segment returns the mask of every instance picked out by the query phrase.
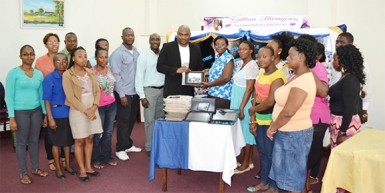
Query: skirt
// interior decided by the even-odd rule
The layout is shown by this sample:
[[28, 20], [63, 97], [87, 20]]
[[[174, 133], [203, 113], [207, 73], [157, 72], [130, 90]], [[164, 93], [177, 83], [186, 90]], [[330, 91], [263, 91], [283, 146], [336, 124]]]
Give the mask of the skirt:
[[57, 126], [56, 130], [50, 129], [49, 127], [47, 128], [48, 140], [49, 144], [62, 147], [70, 146], [74, 144], [74, 142], [70, 125], [69, 120], [69, 118], [54, 118], [55, 121]]
[[[69, 114], [69, 118], [72, 134], [74, 139], [81, 139], [97, 133], [102, 133], [103, 131], [102, 124], [101, 126], [101, 121], [98, 110], [95, 111], [96, 118], [95, 120], [91, 120], [83, 113], [75, 109], [71, 108]], [[92, 107], [94, 99], [93, 95], [89, 94], [84, 94], [86, 95], [82, 95], [82, 104], [86, 106], [88, 108]]]
[[269, 175], [270, 178], [276, 182], [277, 186], [281, 189], [288, 191], [295, 191], [299, 192], [303, 191], [306, 182], [308, 153], [309, 153], [313, 137], [313, 127], [303, 130], [291, 132], [286, 132], [278, 130], [274, 137], [274, 144], [272, 156], [272, 163]]
[[[331, 114], [330, 134], [331, 142], [331, 148], [333, 148], [337, 146], [337, 141], [338, 133], [339, 133], [343, 118], [342, 116], [335, 115]], [[346, 136], [349, 138], [351, 137], [360, 131], [361, 126], [361, 122], [360, 118], [358, 114], [355, 115], [354, 114], [346, 132]]]

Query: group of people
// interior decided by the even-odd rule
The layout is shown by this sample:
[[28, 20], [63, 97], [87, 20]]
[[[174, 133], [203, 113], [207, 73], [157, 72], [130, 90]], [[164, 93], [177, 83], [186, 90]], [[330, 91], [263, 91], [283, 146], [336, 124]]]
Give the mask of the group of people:
[[323, 141], [326, 130], [330, 128], [332, 148], [359, 132], [361, 124], [367, 121], [368, 114], [362, 102], [366, 95], [365, 84], [365, 78], [363, 58], [358, 48], [353, 45], [353, 36], [347, 32], [341, 33], [337, 39], [333, 63], [334, 70], [341, 73], [340, 79], [329, 88], [330, 74], [323, 63], [325, 59], [325, 47], [315, 39], [312, 35], [304, 34], [296, 39], [288, 33], [284, 32], [273, 36], [266, 46], [259, 49], [257, 60], [254, 60], [254, 45], [250, 42], [244, 41], [239, 45], [238, 54], [244, 63], [236, 69], [234, 65], [234, 59], [227, 49], [228, 41], [225, 37], [219, 36], [214, 39], [214, 45], [217, 55], [213, 64], [209, 70], [209, 81], [203, 84], [203, 88], [208, 88], [208, 96], [216, 98], [217, 107], [239, 109], [242, 129], [246, 143], [241, 161], [233, 173], [240, 174], [251, 170], [254, 166], [252, 159], [252, 146], [256, 144], [259, 154], [260, 170], [255, 178], [260, 179], [260, 183], [246, 188], [250, 192], [277, 192], [281, 189], [291, 192], [311, 191], [310, 184], [316, 183], [321, 160]]
[[[47, 128], [45, 132], [45, 146], [49, 169], [54, 171], [57, 178], [66, 179], [62, 169], [70, 175], [78, 175], [80, 181], [85, 182], [89, 181], [89, 176], [98, 176], [99, 172], [93, 169], [101, 169], [106, 165], [117, 166], [117, 162], [112, 156], [112, 135], [115, 119], [117, 120], [117, 133], [116, 156], [121, 160], [129, 159], [127, 152], [142, 152], [141, 148], [134, 146], [131, 135], [136, 119], [140, 99], [142, 103], [146, 120], [146, 143], [145, 148], [148, 155], [151, 149], [153, 121], [163, 116], [163, 91], [164, 75], [155, 71], [160, 48], [160, 36], [154, 33], [149, 37], [150, 49], [141, 56], [133, 45], [135, 38], [134, 31], [130, 28], [124, 28], [121, 36], [123, 43], [109, 56], [109, 42], [103, 38], [98, 39], [95, 44], [95, 53], [93, 57], [88, 57], [85, 48], [77, 46], [77, 35], [71, 32], [65, 35], [65, 41], [66, 48], [59, 52], [60, 40], [58, 35], [53, 33], [46, 34], [43, 41], [48, 53], [37, 59], [34, 67], [35, 52], [32, 46], [24, 45], [20, 50], [21, 65], [10, 70], [6, 79], [6, 98], [10, 121], [10, 127], [16, 134], [16, 151], [21, 183], [29, 185], [32, 181], [28, 174], [27, 161], [27, 147], [32, 167], [32, 174], [43, 177], [48, 176], [48, 172], [39, 169], [39, 149], [38, 142], [41, 128]], [[73, 152], [80, 171], [75, 171], [71, 165], [71, 150]]]
[[[260, 184], [246, 188], [251, 192], [261, 191], [274, 192], [283, 189], [292, 192], [300, 192], [305, 189], [309, 191], [310, 175], [315, 179], [317, 175], [321, 158], [322, 142], [326, 129], [330, 126], [332, 148], [344, 141], [359, 131], [361, 120], [367, 117], [367, 112], [362, 110], [362, 98], [366, 95], [360, 86], [365, 84], [363, 59], [358, 49], [353, 44], [353, 36], [349, 33], [341, 33], [337, 40], [337, 48], [333, 63], [334, 69], [342, 74], [341, 79], [329, 88], [327, 71], [322, 63], [325, 57], [324, 48], [314, 37], [305, 34], [296, 39], [288, 33], [284, 32], [271, 38], [267, 45], [258, 50], [257, 59], [252, 41], [244, 41], [239, 45], [238, 53], [243, 65], [235, 67], [234, 58], [228, 51], [228, 40], [223, 36], [219, 36], [214, 39], [214, 48], [217, 54], [211, 68], [204, 70], [200, 49], [190, 42], [191, 31], [188, 26], [182, 25], [178, 28], [176, 40], [165, 44], [160, 50], [160, 36], [155, 33], [149, 36], [150, 48], [140, 55], [134, 45], [135, 35], [133, 29], [127, 27], [122, 30], [122, 44], [109, 56], [109, 45], [106, 39], [98, 39], [95, 44], [95, 55], [89, 59], [83, 47], [77, 47], [77, 36], [73, 33], [68, 33], [65, 38], [66, 49], [58, 53], [60, 39], [56, 34], [48, 33], [42, 41], [49, 52], [36, 60], [35, 68], [32, 67], [35, 57], [34, 49], [27, 44], [20, 49], [21, 65], [12, 69], [7, 75], [6, 94], [11, 129], [16, 131], [17, 144], [16, 149], [21, 181], [24, 185], [31, 183], [28, 173], [26, 158], [26, 146], [28, 146], [32, 167], [32, 175], [47, 176], [47, 172], [39, 169], [38, 142], [41, 125], [47, 128], [45, 142], [48, 162], [51, 170], [56, 170], [56, 176], [61, 179], [65, 178], [60, 165], [70, 174], [79, 175], [79, 179], [85, 183], [89, 178], [100, 174], [92, 168], [102, 169], [106, 163], [114, 167], [118, 164], [112, 157], [111, 142], [113, 125], [116, 116], [117, 132], [116, 157], [121, 160], [129, 160], [128, 152], [141, 152], [141, 148], [135, 146], [131, 136], [140, 103], [144, 108], [146, 141], [145, 152], [150, 155], [154, 121], [163, 116], [163, 99], [171, 95], [194, 95], [194, 87], [181, 84], [183, 74], [192, 71], [203, 71], [208, 74], [208, 81], [202, 84], [202, 88], [208, 88], [208, 97], [215, 98], [217, 108], [239, 109], [242, 129], [246, 143], [241, 161], [233, 173], [240, 174], [251, 170], [254, 166], [252, 158], [253, 145], [256, 145], [259, 153], [260, 171], [256, 177], [260, 179]], [[80, 172], [72, 170], [70, 159], [71, 145], [74, 145], [74, 153]]]

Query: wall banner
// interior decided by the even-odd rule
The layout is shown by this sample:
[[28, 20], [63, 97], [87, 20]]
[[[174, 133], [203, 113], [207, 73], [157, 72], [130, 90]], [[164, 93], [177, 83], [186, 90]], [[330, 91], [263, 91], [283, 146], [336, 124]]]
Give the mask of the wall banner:
[[297, 15], [260, 15], [256, 16], [244, 16], [222, 17], [204, 17], [203, 25], [202, 26], [202, 30], [207, 31], [219, 31], [223, 29], [229, 29], [250, 28], [259, 28], [257, 27], [266, 28], [273, 28], [278, 29], [276, 28], [287, 29], [294, 29], [309, 28], [309, 19], [307, 16]]

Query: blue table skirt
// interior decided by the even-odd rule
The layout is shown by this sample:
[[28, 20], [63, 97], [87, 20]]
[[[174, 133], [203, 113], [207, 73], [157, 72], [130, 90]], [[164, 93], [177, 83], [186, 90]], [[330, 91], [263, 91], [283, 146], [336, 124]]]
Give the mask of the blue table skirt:
[[163, 121], [157, 120], [154, 125], [152, 145], [151, 152], [149, 176], [149, 180], [154, 180], [155, 176], [155, 167], [162, 168], [175, 168], [188, 169], [188, 155], [189, 133], [189, 122], [179, 122]]

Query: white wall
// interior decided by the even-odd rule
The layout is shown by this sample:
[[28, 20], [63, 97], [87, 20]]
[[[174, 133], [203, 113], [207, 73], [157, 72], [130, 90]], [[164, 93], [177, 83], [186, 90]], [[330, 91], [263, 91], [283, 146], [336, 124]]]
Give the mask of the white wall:
[[6, 74], [10, 68], [20, 65], [19, 54], [19, 48], [25, 44], [31, 44], [35, 49], [37, 56], [47, 53], [41, 40], [45, 34], [51, 32], [57, 33], [61, 39], [61, 48], [64, 48], [64, 36], [67, 32], [74, 31], [78, 36], [79, 44], [87, 49], [89, 55], [93, 53], [95, 40], [100, 37], [109, 39], [111, 52], [121, 43], [120, 35], [123, 28], [128, 26], [134, 28], [136, 35], [136, 40], [135, 44], [141, 52], [148, 47], [148, 35], [154, 32], [161, 34], [164, 43], [166, 33], [177, 28], [180, 24], [188, 24], [192, 30], [200, 30], [204, 16], [233, 16], [267, 14], [280, 15], [309, 15], [311, 27], [322, 27], [346, 24], [349, 30], [355, 37], [355, 43], [361, 50], [365, 56], [365, 60], [370, 66], [371, 89], [372, 101], [369, 111], [369, 121], [365, 126], [385, 129], [381, 124], [382, 112], [385, 107], [385, 90], [382, 81], [382, 63], [379, 45], [385, 45], [385, 29], [381, 14], [385, 7], [384, 1], [378, 0], [367, 1], [353, 0], [326, 0], [322, 1], [314, 0], [275, 0], [271, 1], [265, 0], [240, 0], [234, 1], [226, 0], [218, 1], [196, 0], [78, 0], [66, 0], [66, 29], [62, 30], [38, 29], [20, 29], [20, 13], [19, 0], [6, 0], [2, 5], [2, 12], [4, 17], [0, 17], [1, 32], [0, 41], [3, 46], [0, 51], [0, 81], [4, 82]]

